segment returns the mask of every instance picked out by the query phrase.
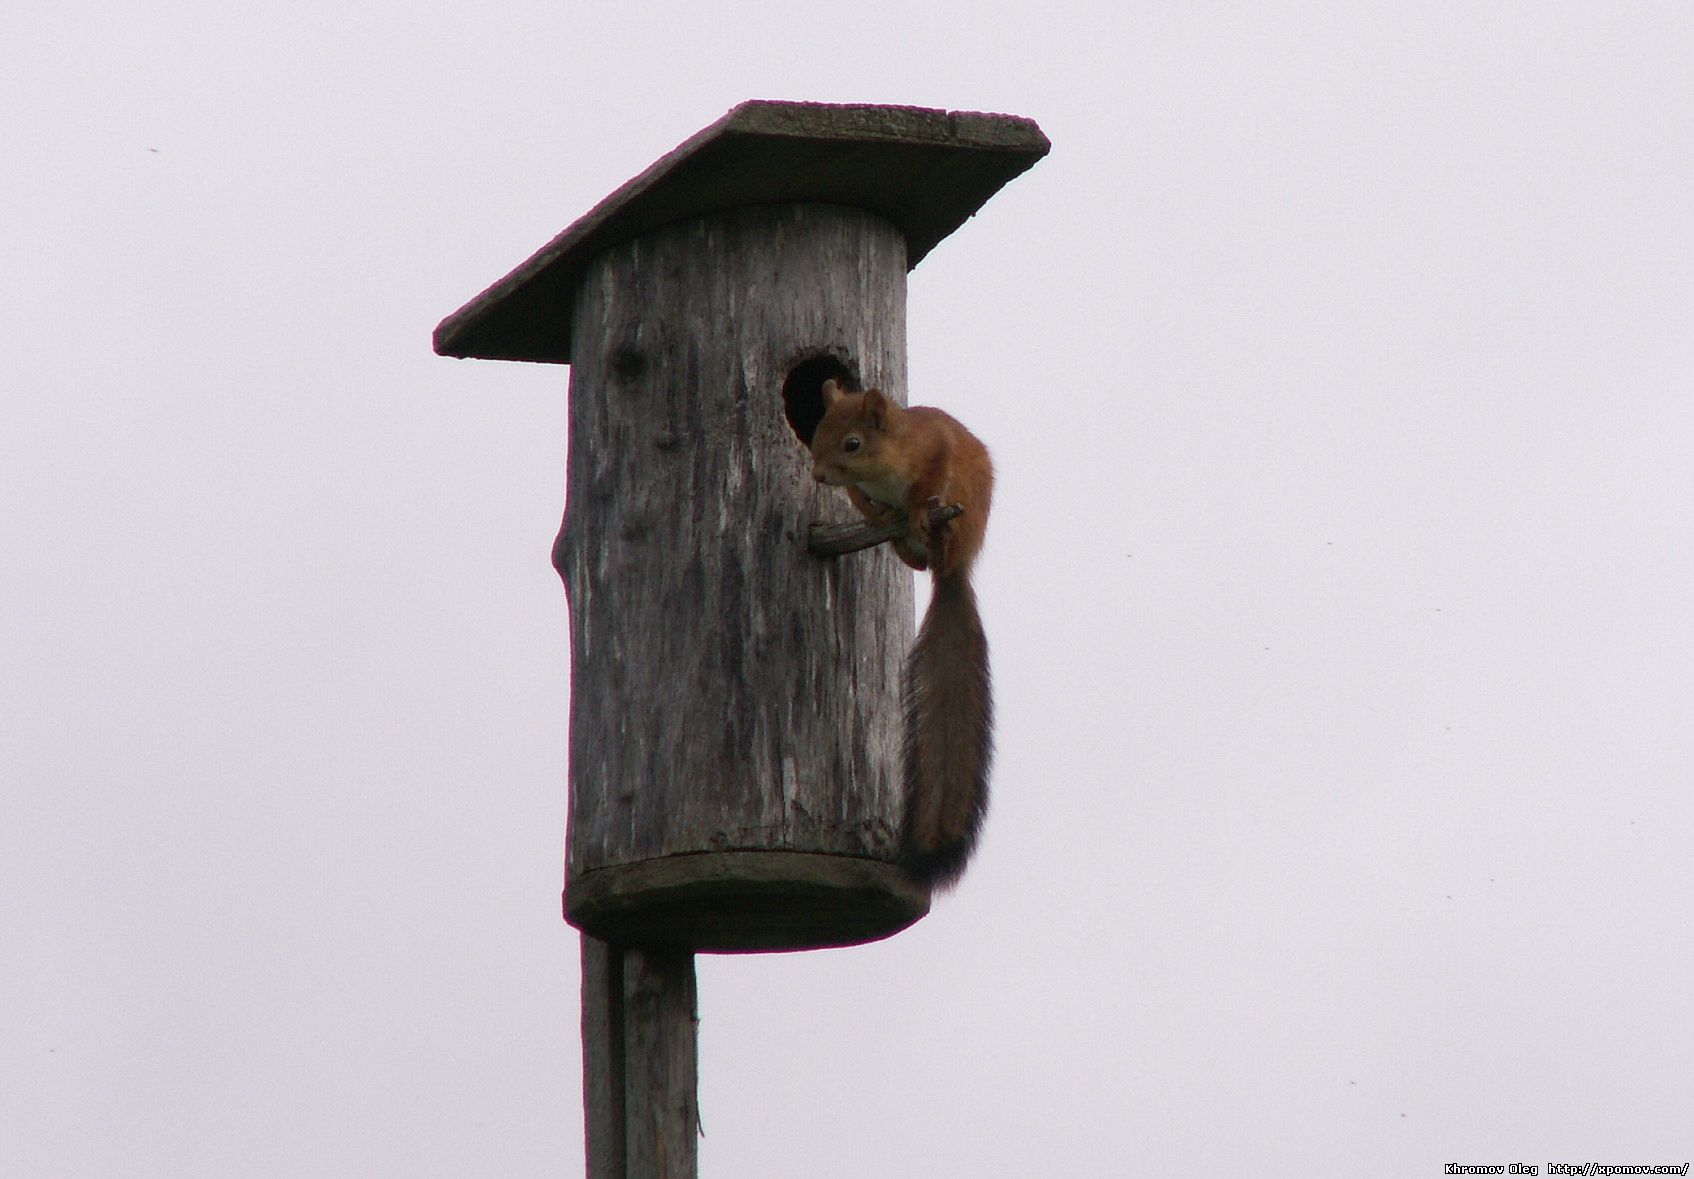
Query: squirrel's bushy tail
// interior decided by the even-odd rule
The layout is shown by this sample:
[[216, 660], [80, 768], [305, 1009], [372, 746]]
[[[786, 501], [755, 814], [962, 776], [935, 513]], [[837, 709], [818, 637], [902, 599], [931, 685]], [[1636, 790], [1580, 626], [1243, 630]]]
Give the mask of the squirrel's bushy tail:
[[933, 595], [907, 664], [903, 692], [905, 715], [904, 775], [906, 800], [900, 844], [900, 867], [911, 879], [932, 887], [948, 887], [961, 875], [974, 846], [988, 803], [988, 780], [992, 758], [992, 697], [987, 643], [968, 576], [962, 571], [935, 579]]

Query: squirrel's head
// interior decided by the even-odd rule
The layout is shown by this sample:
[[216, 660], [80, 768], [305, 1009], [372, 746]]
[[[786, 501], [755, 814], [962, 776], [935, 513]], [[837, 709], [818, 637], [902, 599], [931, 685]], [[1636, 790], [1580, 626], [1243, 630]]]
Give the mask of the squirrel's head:
[[837, 486], [858, 484], [865, 473], [875, 473], [887, 460], [881, 454], [893, 416], [899, 413], [899, 407], [877, 388], [860, 393], [845, 392], [834, 380], [826, 380], [821, 388], [826, 411], [814, 432], [811, 448], [814, 478], [820, 483]]

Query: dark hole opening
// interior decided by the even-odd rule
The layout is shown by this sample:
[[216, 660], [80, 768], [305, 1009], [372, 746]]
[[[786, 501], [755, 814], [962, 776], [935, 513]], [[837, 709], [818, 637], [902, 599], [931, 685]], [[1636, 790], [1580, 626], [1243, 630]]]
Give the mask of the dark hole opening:
[[825, 380], [834, 379], [846, 390], [857, 390], [858, 382], [850, 368], [834, 356], [818, 355], [802, 361], [791, 368], [782, 386], [785, 414], [790, 425], [801, 442], [809, 448], [817, 426], [824, 412], [821, 390]]

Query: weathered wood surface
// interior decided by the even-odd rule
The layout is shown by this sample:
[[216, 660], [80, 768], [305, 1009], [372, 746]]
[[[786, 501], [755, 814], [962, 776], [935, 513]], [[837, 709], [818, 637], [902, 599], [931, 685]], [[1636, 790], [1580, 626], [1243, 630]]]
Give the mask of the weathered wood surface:
[[692, 953], [682, 950], [629, 947], [623, 950], [626, 1122], [626, 1166], [629, 1179], [695, 1179], [699, 1131], [697, 1099], [697, 985]]
[[581, 936], [581, 1029], [583, 1057], [585, 1132], [587, 1179], [626, 1179], [626, 1045], [624, 1031], [623, 953], [621, 949], [585, 934]]
[[905, 268], [915, 266], [930, 249], [976, 213], [1000, 188], [1047, 155], [1051, 144], [1034, 121], [1017, 116], [890, 105], [758, 101], [740, 104], [614, 192], [507, 275], [441, 323], [435, 334], [435, 351], [450, 356], [574, 363], [573, 307], [584, 271], [602, 250], [677, 221], [754, 205], [823, 202], [874, 212], [893, 224], [906, 241]]
[[[861, 211], [821, 204], [742, 209], [675, 224], [603, 252], [587, 270], [575, 306], [567, 514], [554, 556], [572, 605], [571, 786], [566, 914], [584, 930], [617, 941], [632, 922], [650, 940], [711, 950], [801, 948], [885, 937], [923, 914], [928, 901], [890, 866], [898, 823], [900, 668], [913, 631], [910, 574], [885, 549], [827, 562], [806, 554], [808, 528], [819, 517], [851, 514], [839, 494], [813, 484], [806, 447], [785, 414], [783, 382], [801, 362], [827, 355], [858, 381], [905, 395], [905, 239], [888, 221]], [[657, 857], [667, 857], [662, 888], [643, 878]], [[781, 872], [759, 867], [759, 853], [782, 853]]]
[[698, 1113], [697, 1100], [697, 989], [693, 958], [687, 951], [623, 947], [582, 935], [582, 1030], [585, 1070], [584, 1104], [588, 1179], [693, 1179], [697, 1172]]
[[755, 951], [852, 945], [885, 937], [907, 926], [927, 909], [927, 893], [890, 873], [889, 864], [856, 857], [762, 850], [754, 852], [709, 852], [649, 859], [588, 873], [570, 883], [570, 907], [579, 924], [609, 930], [635, 944], [681, 944], [704, 950]]

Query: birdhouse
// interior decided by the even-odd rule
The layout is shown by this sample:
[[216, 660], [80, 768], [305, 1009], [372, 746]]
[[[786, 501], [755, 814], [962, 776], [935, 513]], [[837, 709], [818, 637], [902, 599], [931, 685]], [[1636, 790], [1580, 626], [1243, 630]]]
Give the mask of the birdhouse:
[[570, 364], [567, 505], [553, 557], [570, 602], [571, 659], [566, 919], [605, 942], [709, 951], [787, 950], [857, 943], [894, 934], [926, 913], [930, 898], [892, 866], [899, 820], [901, 667], [913, 634], [912, 575], [883, 548], [827, 560], [807, 552], [811, 525], [850, 514], [839, 493], [813, 483], [807, 450], [828, 378], [850, 388], [879, 387], [903, 402], [906, 386], [906, 272], [1050, 146], [1029, 119], [902, 107], [750, 102], [737, 107], [619, 189], [436, 329], [441, 355]]

